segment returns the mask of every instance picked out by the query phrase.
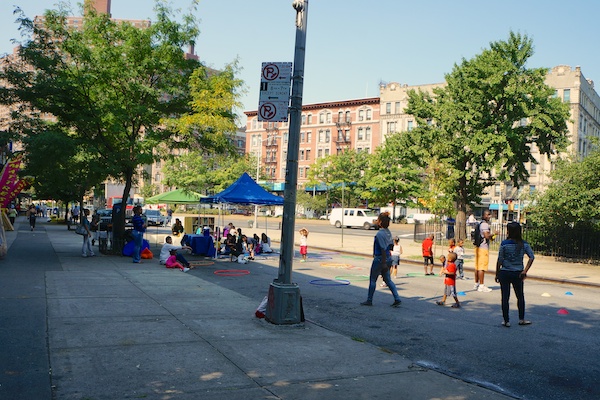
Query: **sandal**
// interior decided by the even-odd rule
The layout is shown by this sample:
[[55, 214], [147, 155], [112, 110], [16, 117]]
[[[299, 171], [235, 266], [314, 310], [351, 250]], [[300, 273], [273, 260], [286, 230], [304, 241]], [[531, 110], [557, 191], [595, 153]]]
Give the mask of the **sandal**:
[[503, 321], [502, 324], [502, 326], [506, 327], [510, 327], [510, 322], [506, 321]]
[[440, 306], [444, 306], [445, 303], [441, 301], [436, 301], [436, 304]]
[[519, 325], [531, 325], [532, 323], [531, 321], [527, 320], [520, 320], [519, 323]]

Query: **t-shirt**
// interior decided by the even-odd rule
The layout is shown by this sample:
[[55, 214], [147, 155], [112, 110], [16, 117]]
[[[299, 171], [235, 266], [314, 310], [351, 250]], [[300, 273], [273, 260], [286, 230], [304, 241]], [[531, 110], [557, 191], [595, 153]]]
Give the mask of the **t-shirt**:
[[489, 249], [489, 245], [487, 240], [485, 238], [485, 231], [490, 232], [490, 225], [484, 220], [479, 224], [480, 234], [481, 232], [482, 241], [481, 243], [478, 247], [482, 249]]
[[377, 233], [374, 238], [373, 255], [377, 257], [382, 255], [382, 251], [386, 250], [393, 244], [393, 240], [391, 232], [386, 228], [381, 228]]
[[303, 235], [301, 235], [300, 240], [300, 245], [303, 246], [307, 246], [307, 236]]
[[166, 262], [170, 255], [170, 251], [173, 250], [181, 250], [183, 246], [179, 246], [167, 243], [164, 243], [161, 249], [160, 255], [159, 258], [159, 263], [162, 264], [166, 263]]
[[454, 246], [454, 252], [457, 256], [457, 260], [463, 260], [464, 258], [464, 247], [460, 246], [456, 246], [455, 248]]
[[445, 285], [451, 286], [455, 285], [456, 277], [456, 266], [454, 262], [448, 262], [445, 268], [446, 272], [444, 281]]
[[423, 257], [432, 257], [433, 255], [432, 249], [433, 245], [433, 241], [432, 239], [428, 237], [429, 238], [424, 239], [422, 243], [422, 251]]

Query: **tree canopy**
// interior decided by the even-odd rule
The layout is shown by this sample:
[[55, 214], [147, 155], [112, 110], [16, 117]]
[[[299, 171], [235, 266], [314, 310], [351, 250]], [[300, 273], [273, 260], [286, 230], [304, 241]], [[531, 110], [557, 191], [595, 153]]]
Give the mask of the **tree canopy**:
[[[142, 29], [124, 21], [111, 20], [108, 15], [98, 14], [86, 2], [82, 24], [75, 29], [66, 23], [68, 11], [63, 7], [45, 12], [43, 24], [35, 23], [21, 13], [20, 28], [33, 39], [19, 47], [19, 59], [5, 67], [0, 75], [8, 84], [0, 90], [0, 101], [4, 104], [27, 104], [34, 110], [54, 116], [57, 124], [73, 137], [96, 151], [106, 176], [125, 183], [123, 197], [125, 201], [133, 184], [140, 176], [141, 166], [151, 163], [165, 155], [158, 150], [163, 146], [170, 148], [184, 147], [199, 150], [210, 148], [213, 153], [224, 151], [228, 148], [227, 136], [235, 131], [235, 116], [232, 110], [236, 103], [237, 90], [242, 82], [233, 78], [234, 68], [228, 68], [222, 73], [213, 75], [196, 60], [186, 58], [182, 49], [195, 42], [199, 31], [197, 22], [191, 14], [184, 15], [181, 22], [177, 22], [171, 9], [159, 0], [155, 5], [156, 19]], [[124, 230], [124, 212], [115, 222], [116, 234]]]
[[446, 185], [446, 189], [455, 197], [458, 211], [457, 224], [465, 225], [467, 206], [479, 203], [486, 188], [494, 184], [498, 180], [505, 181], [510, 180], [516, 188], [526, 182], [529, 176], [525, 163], [536, 161], [532, 154], [536, 147], [540, 155], [550, 157], [568, 144], [567, 135], [568, 106], [553, 96], [554, 90], [544, 83], [547, 72], [545, 68], [526, 68], [527, 61], [533, 54], [533, 42], [528, 37], [511, 32], [507, 41], [492, 42], [489, 49], [469, 60], [463, 59], [460, 65], [455, 65], [451, 73], [446, 75], [447, 86], [434, 89], [433, 94], [412, 91], [409, 95], [409, 103], [406, 112], [415, 116], [418, 123], [417, 129], [402, 134], [403, 155], [421, 166], [424, 170], [433, 163], [439, 163], [450, 170], [454, 180], [454, 185]]

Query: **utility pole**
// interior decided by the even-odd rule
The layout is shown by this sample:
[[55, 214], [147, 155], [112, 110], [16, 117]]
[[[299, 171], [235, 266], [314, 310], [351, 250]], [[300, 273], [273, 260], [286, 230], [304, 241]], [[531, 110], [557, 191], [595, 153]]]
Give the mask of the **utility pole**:
[[298, 285], [291, 282], [292, 265], [294, 249], [295, 214], [296, 204], [299, 142], [301, 119], [306, 37], [306, 31], [308, 0], [294, 0], [292, 5], [296, 12], [296, 36], [294, 60], [292, 77], [293, 81], [290, 110], [290, 121], [284, 195], [284, 207], [282, 224], [280, 261], [277, 279], [272, 282], [269, 289], [266, 319], [275, 324], [296, 324], [304, 321], [300, 297], [300, 291]]

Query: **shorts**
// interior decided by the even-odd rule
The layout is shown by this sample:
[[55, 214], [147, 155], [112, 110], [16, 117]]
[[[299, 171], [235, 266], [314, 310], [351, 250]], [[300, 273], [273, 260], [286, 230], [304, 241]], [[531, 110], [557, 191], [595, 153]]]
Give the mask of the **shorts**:
[[484, 271], [488, 271], [489, 267], [489, 249], [484, 249], [477, 247], [475, 249], [475, 268], [478, 272], [480, 270]]
[[396, 255], [392, 255], [391, 258], [391, 262], [392, 266], [399, 266], [400, 256]]
[[300, 246], [300, 254], [303, 255], [307, 255], [307, 246]]
[[445, 289], [444, 293], [446, 296], [450, 296], [455, 297], [456, 295], [456, 290], [455, 285], [445, 285]]

